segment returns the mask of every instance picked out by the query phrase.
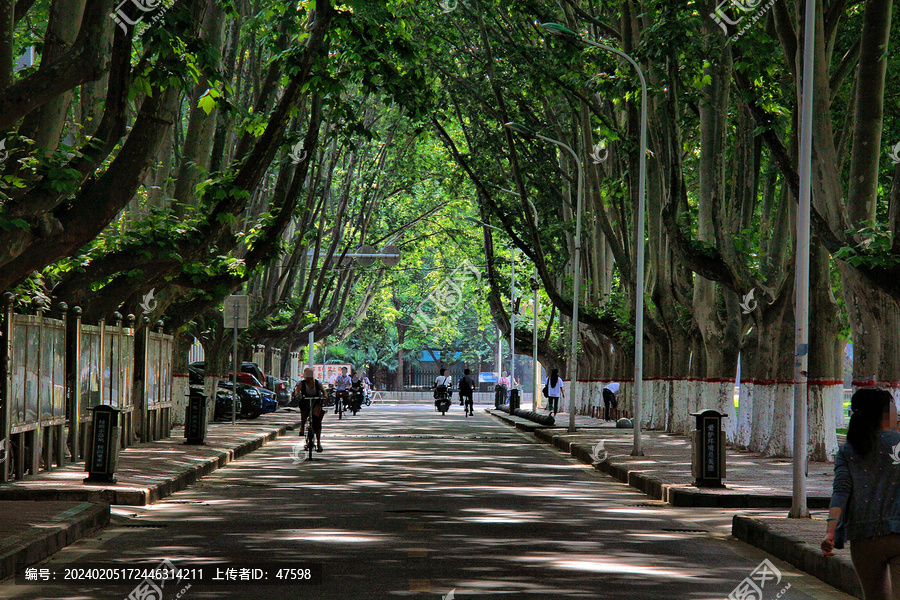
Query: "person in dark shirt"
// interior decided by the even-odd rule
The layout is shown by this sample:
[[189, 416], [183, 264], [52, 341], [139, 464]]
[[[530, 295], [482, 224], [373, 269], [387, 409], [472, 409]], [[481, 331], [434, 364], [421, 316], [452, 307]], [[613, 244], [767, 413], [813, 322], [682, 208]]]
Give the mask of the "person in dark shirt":
[[833, 491], [826, 532], [821, 547], [825, 556], [833, 555], [833, 548], [843, 548], [845, 539], [850, 541], [850, 555], [866, 600], [900, 599], [900, 435], [897, 431], [897, 409], [890, 391], [874, 388], [863, 388], [856, 391], [851, 400], [851, 413], [846, 442], [835, 455]]

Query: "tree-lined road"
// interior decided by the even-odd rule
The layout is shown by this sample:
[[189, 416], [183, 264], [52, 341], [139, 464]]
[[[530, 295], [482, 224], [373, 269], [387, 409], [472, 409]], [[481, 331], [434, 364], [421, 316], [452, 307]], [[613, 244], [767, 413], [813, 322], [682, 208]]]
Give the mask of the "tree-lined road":
[[[170, 560], [180, 568], [217, 560], [235, 564], [269, 562], [322, 563], [324, 580], [320, 586], [224, 585], [196, 583], [181, 596], [188, 600], [232, 598], [362, 600], [409, 596], [439, 598], [454, 590], [456, 598], [723, 599], [756, 568], [766, 555], [728, 537], [731, 512], [668, 507], [502, 425], [480, 411], [467, 420], [457, 404], [445, 418], [426, 406], [366, 407], [360, 415], [339, 421], [332, 415], [326, 417], [323, 440], [325, 451], [310, 462], [295, 463], [296, 436], [283, 438], [201, 480], [198, 484], [148, 508], [119, 507], [114, 523], [102, 533], [65, 549], [40, 566], [76, 567], [80, 564]], [[0, 597], [117, 600], [127, 597], [134, 585], [35, 585], [0, 588]], [[774, 560], [784, 575], [779, 587], [768, 581], [763, 598], [770, 600], [788, 583], [792, 584], [782, 599], [850, 598]], [[170, 600], [181, 588], [168, 585], [163, 599]]]

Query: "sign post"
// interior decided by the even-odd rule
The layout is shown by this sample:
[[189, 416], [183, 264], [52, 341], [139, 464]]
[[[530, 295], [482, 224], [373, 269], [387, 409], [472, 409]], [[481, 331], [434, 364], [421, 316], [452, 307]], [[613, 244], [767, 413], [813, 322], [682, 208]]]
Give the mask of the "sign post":
[[[238, 329], [247, 329], [249, 326], [249, 315], [250, 309], [249, 300], [249, 296], [243, 295], [233, 295], [225, 298], [224, 311], [224, 322], [226, 327], [230, 325], [233, 329], [233, 372], [232, 379], [235, 398], [237, 397], [237, 375], [239, 367], [238, 350]], [[236, 424], [236, 402], [232, 400], [232, 424]]]

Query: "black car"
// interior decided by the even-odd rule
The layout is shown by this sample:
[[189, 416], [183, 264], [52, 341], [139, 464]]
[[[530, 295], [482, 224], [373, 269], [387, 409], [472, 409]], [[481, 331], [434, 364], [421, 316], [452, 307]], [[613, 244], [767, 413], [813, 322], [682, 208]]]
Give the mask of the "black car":
[[[252, 419], [257, 418], [263, 411], [263, 399], [259, 389], [253, 386], [237, 382], [237, 392], [240, 404], [242, 408], [241, 417]], [[226, 380], [220, 380], [218, 387], [233, 392], [233, 382]]]

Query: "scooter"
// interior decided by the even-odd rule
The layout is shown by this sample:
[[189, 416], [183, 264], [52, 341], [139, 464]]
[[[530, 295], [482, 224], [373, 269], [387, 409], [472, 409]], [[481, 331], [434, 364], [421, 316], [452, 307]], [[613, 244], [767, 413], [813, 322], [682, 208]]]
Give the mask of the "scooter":
[[450, 407], [452, 402], [452, 390], [444, 386], [437, 386], [435, 393], [436, 398], [435, 403], [436, 411], [441, 412], [442, 416], [446, 414]]
[[358, 382], [354, 382], [351, 387], [350, 394], [347, 404], [347, 409], [355, 416], [361, 409], [364, 399], [364, 394], [362, 385]]

